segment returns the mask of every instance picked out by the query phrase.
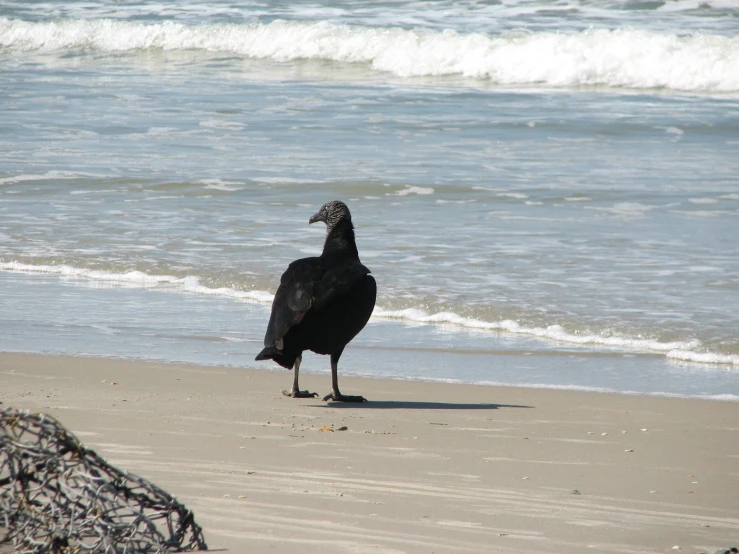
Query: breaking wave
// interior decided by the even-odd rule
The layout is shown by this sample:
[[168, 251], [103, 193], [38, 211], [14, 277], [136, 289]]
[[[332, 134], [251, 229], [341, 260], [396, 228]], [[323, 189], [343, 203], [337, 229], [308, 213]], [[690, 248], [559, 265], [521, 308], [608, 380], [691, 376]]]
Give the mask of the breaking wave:
[[326, 22], [302, 22], [278, 20], [268, 23], [231, 23], [190, 25], [168, 21], [161, 23], [138, 23], [108, 19], [37, 22], [0, 18], [0, 47], [6, 52], [92, 50], [112, 53], [154, 49], [216, 52], [275, 61], [314, 60], [367, 64], [373, 70], [403, 77], [458, 76], [483, 80], [500, 85], [563, 87], [591, 86], [642, 89], [662, 88], [679, 91], [739, 92], [739, 37], [704, 33], [682, 34], [632, 29], [595, 29], [567, 32], [510, 32], [494, 35], [435, 30], [356, 26]]

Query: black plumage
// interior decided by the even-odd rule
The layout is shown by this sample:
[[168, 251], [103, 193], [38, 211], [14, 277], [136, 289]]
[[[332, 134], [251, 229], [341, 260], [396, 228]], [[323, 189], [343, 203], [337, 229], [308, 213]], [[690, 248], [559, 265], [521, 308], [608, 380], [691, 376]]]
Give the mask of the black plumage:
[[360, 261], [355, 241], [354, 229], [348, 207], [341, 201], [327, 202], [309, 221], [309, 225], [318, 221], [326, 222], [327, 230], [323, 251], [320, 256], [300, 259], [291, 263], [283, 275], [272, 305], [272, 310], [264, 341], [265, 348], [257, 355], [256, 360], [271, 359], [287, 369], [294, 369], [294, 382], [291, 390], [282, 392], [290, 397], [313, 397], [317, 394], [299, 390], [298, 383], [299, 368], [303, 351], [310, 350], [319, 354], [330, 355], [332, 374], [332, 391], [323, 400], [362, 402], [364, 397], [342, 395], [338, 388], [337, 369], [339, 359], [345, 347], [365, 326], [374, 308], [376, 297], [376, 283], [369, 270]]

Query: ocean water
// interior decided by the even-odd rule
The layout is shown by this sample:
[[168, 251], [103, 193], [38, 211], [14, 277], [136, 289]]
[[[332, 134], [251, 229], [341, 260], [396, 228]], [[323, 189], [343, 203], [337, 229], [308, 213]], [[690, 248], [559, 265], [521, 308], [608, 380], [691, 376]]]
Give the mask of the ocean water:
[[[739, 399], [739, 8], [731, 1], [423, 1], [213, 2], [52, 1], [2, 3], [0, 15], [0, 349], [265, 368], [252, 360], [259, 350], [279, 276], [292, 259], [320, 253], [325, 230], [306, 221], [326, 200], [343, 199], [352, 211], [360, 255], [379, 283], [374, 318], [342, 356], [341, 373], [393, 378], [558, 387]], [[328, 359], [306, 355], [305, 370], [326, 373]]]

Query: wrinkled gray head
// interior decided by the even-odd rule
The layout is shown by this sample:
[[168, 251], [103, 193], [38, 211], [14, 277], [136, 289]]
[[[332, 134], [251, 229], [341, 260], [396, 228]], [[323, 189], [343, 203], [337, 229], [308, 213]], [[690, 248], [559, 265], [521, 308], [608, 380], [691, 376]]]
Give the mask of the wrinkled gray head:
[[339, 221], [343, 220], [347, 220], [351, 222], [351, 215], [348, 208], [343, 202], [336, 200], [325, 203], [318, 212], [309, 219], [309, 224], [310, 224], [320, 221], [325, 222], [327, 227], [327, 235], [332, 230]]

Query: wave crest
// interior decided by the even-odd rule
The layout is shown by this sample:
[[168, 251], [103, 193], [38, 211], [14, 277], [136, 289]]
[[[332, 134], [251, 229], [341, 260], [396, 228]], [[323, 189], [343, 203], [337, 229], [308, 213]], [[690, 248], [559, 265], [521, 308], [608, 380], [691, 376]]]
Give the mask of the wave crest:
[[270, 23], [189, 25], [172, 22], [149, 24], [104, 19], [49, 22], [30, 22], [0, 18], [0, 46], [12, 52], [81, 49], [115, 52], [155, 49], [218, 52], [282, 62], [305, 59], [368, 64], [373, 70], [390, 73], [401, 77], [458, 76], [485, 80], [502, 85], [528, 85], [558, 87], [596, 86], [626, 88], [662, 88], [684, 91], [739, 92], [739, 38], [708, 34], [682, 35], [631, 29], [596, 29], [565, 33], [541, 32], [492, 35], [421, 29], [352, 26], [325, 22], [301, 22], [277, 20]]

